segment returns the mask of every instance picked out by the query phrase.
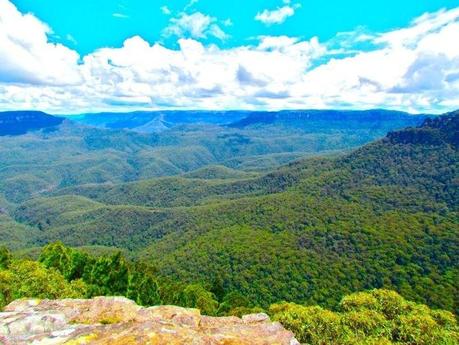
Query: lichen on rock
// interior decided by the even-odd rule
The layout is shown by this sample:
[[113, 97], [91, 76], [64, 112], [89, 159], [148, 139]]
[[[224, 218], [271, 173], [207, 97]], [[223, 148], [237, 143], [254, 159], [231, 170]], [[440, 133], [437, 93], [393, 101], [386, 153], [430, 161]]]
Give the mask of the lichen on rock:
[[235, 317], [213, 317], [200, 315], [199, 310], [170, 306], [141, 307], [124, 297], [97, 297], [89, 300], [78, 299], [50, 300], [17, 300], [8, 305], [0, 315], [0, 343], [6, 345], [41, 344], [39, 345], [64, 344], [70, 345], [91, 344], [129, 345], [134, 344], [201, 344], [242, 345], [249, 344], [260, 345], [265, 344], [292, 345], [299, 344], [291, 332], [284, 329], [279, 323], [270, 321], [268, 316], [264, 314], [246, 315], [242, 319]]

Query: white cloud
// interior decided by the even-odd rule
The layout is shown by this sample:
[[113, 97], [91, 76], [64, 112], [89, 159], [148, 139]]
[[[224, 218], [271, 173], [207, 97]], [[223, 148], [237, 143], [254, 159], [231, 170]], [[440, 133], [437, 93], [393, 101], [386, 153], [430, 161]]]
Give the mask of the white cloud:
[[233, 23], [231, 19], [230, 18], [226, 18], [228, 19], [225, 19], [222, 23], [224, 26], [229, 27], [233, 25]]
[[209, 28], [208, 33], [209, 35], [219, 39], [223, 41], [229, 38], [229, 35], [224, 32], [217, 24], [212, 24]]
[[191, 0], [185, 5], [184, 10], [185, 11], [187, 10], [193, 6], [200, 1], [198, 0]]
[[324, 101], [325, 106], [348, 103], [353, 106], [362, 107], [389, 107], [414, 111], [439, 111], [451, 109], [452, 104], [459, 106], [459, 83], [453, 76], [459, 71], [459, 48], [453, 43], [459, 36], [459, 9], [449, 10], [424, 15], [412, 22], [409, 27], [374, 36], [372, 42], [377, 48], [371, 51], [358, 53], [351, 57], [340, 59], [334, 59], [316, 68], [304, 76], [302, 83], [295, 86], [298, 93], [307, 95], [314, 94]]
[[[220, 22], [201, 13], [193, 19], [178, 17], [173, 34], [184, 38], [178, 38], [178, 49], [169, 49], [158, 43], [151, 44], [137, 36], [127, 39], [121, 48], [102, 48], [80, 59], [76, 52], [62, 45], [49, 43], [47, 36], [52, 30], [32, 15], [19, 13], [13, 5], [5, 0], [0, 0], [0, 109], [38, 109], [54, 112], [80, 112], [115, 109], [154, 109], [169, 108], [214, 109], [361, 108], [381, 107], [415, 111], [445, 111], [459, 106], [459, 45], [453, 44], [459, 36], [459, 9], [427, 14], [415, 20], [407, 27], [380, 34], [358, 31], [354, 34], [338, 35], [333, 42], [320, 42], [316, 37], [308, 40], [285, 36], [263, 36], [258, 38], [255, 44], [224, 49], [214, 45], [205, 45], [198, 40], [212, 36], [223, 36], [214, 26]], [[368, 43], [372, 49], [359, 50], [361, 42]]]
[[259, 21], [267, 25], [280, 24], [284, 22], [287, 18], [293, 16], [295, 13], [295, 11], [300, 5], [292, 6], [289, 3], [291, 2], [285, 2], [286, 5], [275, 10], [270, 10], [266, 9], [259, 13], [255, 16], [255, 20]]
[[166, 15], [170, 15], [172, 13], [170, 9], [169, 10], [168, 6], [165, 5], [160, 8], [162, 13]]
[[126, 19], [130, 17], [129, 16], [125, 14], [117, 12], [115, 13], [113, 13], [112, 16], [116, 18], [122, 19]]
[[52, 33], [50, 28], [31, 14], [21, 14], [12, 3], [6, 0], [0, 0], [0, 82], [48, 84], [74, 84], [82, 81], [77, 64], [79, 57], [76, 52], [60, 44], [48, 43], [48, 35]]
[[191, 14], [181, 13], [178, 17], [170, 19], [170, 24], [164, 29], [163, 33], [166, 37], [171, 36], [175, 36], [182, 38], [191, 37], [189, 38], [203, 39], [212, 36], [222, 40], [227, 38], [228, 36], [220, 27], [217, 23], [217, 19], [213, 17], [203, 14], [200, 12], [196, 12]]
[[382, 34], [375, 38], [375, 43], [382, 43], [394, 47], [400, 47], [404, 46], [408, 47], [412, 47], [420, 43], [419, 42], [432, 34], [436, 34], [445, 27], [458, 20], [459, 16], [459, 7], [448, 11], [444, 9], [434, 13], [426, 13], [413, 21], [411, 26], [401, 29]]

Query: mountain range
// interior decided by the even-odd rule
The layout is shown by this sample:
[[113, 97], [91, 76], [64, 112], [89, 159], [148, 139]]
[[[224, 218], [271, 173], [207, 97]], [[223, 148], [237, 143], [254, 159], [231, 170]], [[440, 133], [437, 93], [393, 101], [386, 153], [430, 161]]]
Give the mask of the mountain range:
[[[292, 112], [288, 121], [283, 118], [266, 124], [252, 119], [255, 114], [244, 112], [181, 112], [83, 115], [74, 117], [70, 120], [51, 116], [40, 112], [14, 112], [0, 113], [0, 119], [4, 119], [0, 131], [5, 134], [0, 141], [0, 190], [8, 202], [16, 204], [43, 193], [71, 186], [93, 183], [115, 183], [142, 180], [155, 177], [178, 175], [213, 165], [223, 166], [229, 169], [247, 172], [262, 172], [302, 157], [319, 154], [334, 154], [354, 148], [383, 136], [390, 130], [419, 124], [426, 117], [394, 112], [377, 111], [371, 112], [344, 112], [341, 119], [337, 112], [322, 112], [325, 121], [317, 113], [313, 116], [308, 113]], [[159, 133], [140, 133], [136, 130], [164, 118], [172, 127]], [[25, 135], [14, 135], [13, 127], [20, 128], [21, 133], [30, 132]], [[240, 121], [245, 118], [254, 124], [241, 126]], [[86, 119], [87, 124], [81, 124], [81, 119]], [[273, 113], [265, 113], [269, 118]], [[148, 120], [139, 122], [139, 118]]]
[[[139, 133], [133, 130], [98, 128], [64, 121], [52, 131], [33, 131], [26, 135], [3, 137], [2, 144], [0, 242], [22, 251], [23, 255], [33, 255], [35, 248], [59, 239], [71, 246], [90, 248], [98, 252], [119, 248], [126, 250], [129, 256], [144, 260], [155, 266], [159, 276], [188, 283], [201, 282], [210, 286], [218, 280], [226, 293], [236, 291], [262, 306], [281, 300], [335, 307], [343, 295], [356, 291], [382, 287], [396, 290], [409, 299], [458, 312], [459, 276], [457, 250], [459, 245], [458, 198], [458, 137], [459, 112], [454, 112], [436, 118], [393, 113], [391, 120], [385, 120], [384, 112], [376, 111], [372, 126], [370, 113], [352, 113], [348, 114], [328, 113], [330, 126], [321, 126], [320, 115], [293, 112], [285, 117], [278, 114], [249, 114], [228, 124], [203, 123], [181, 124], [158, 133]], [[274, 160], [271, 164], [255, 163], [260, 157]], [[409, 128], [398, 130], [407, 120]], [[287, 154], [288, 159], [272, 159]]]

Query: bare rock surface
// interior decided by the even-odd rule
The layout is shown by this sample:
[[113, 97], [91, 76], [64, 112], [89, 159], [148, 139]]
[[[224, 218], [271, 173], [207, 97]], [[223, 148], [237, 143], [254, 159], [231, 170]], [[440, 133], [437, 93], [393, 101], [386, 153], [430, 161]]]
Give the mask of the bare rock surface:
[[190, 344], [197, 345], [206, 344], [237, 345], [254, 344], [297, 345], [298, 343], [291, 332], [284, 329], [279, 323], [270, 321], [268, 316], [264, 314], [246, 315], [242, 319], [235, 317], [216, 317], [202, 316], [198, 310], [171, 306], [141, 307], [126, 298], [118, 297], [99, 297], [89, 300], [66, 299], [62, 300], [18, 300], [8, 305], [0, 315], [0, 344], [11, 345], [33, 344], [42, 345], [69, 344], [67, 345], [94, 344], [127, 345], [134, 344]]

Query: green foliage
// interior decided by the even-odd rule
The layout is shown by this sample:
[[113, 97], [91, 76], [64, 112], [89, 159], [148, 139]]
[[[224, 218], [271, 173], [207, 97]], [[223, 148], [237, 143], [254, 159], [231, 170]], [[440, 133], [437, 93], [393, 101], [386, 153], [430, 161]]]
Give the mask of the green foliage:
[[[313, 159], [294, 163], [263, 176], [237, 180], [208, 180], [173, 177], [134, 182], [126, 184], [80, 186], [56, 192], [69, 195], [33, 199], [19, 206], [15, 213], [16, 220], [29, 224], [42, 230], [35, 244], [58, 240], [74, 245], [105, 245], [133, 250], [155, 263], [162, 277], [169, 276], [188, 283], [204, 282], [211, 287], [218, 272], [229, 272], [224, 283], [224, 293], [237, 291], [264, 307], [278, 300], [286, 299], [296, 302], [336, 307], [341, 296], [352, 291], [382, 287], [393, 289], [416, 301], [451, 310], [459, 310], [459, 275], [456, 249], [458, 245], [457, 196], [454, 180], [457, 175], [458, 156], [457, 148], [437, 133], [440, 140], [421, 139], [425, 132], [439, 132], [438, 126], [425, 127], [423, 134], [396, 134], [337, 159]], [[80, 194], [98, 201], [72, 195]], [[222, 299], [222, 293], [215, 291], [218, 299]]]
[[[27, 234], [26, 229], [34, 229], [27, 244], [37, 246], [58, 240], [73, 246], [106, 246], [132, 250], [131, 254], [158, 267], [154, 277], [163, 303], [180, 303], [179, 297], [189, 284], [199, 284], [210, 290], [223, 305], [226, 295], [236, 292], [251, 302], [248, 306], [224, 306], [221, 313], [239, 313], [258, 305], [264, 308], [280, 300], [337, 309], [342, 296], [352, 292], [378, 288], [390, 289], [415, 302], [452, 311], [459, 312], [458, 212], [459, 198], [457, 185], [458, 157], [456, 116], [427, 123], [420, 128], [391, 133], [386, 138], [343, 156], [332, 158], [316, 158], [295, 162], [267, 174], [236, 179], [193, 179], [188, 176], [160, 178], [124, 183], [120, 182], [143, 179], [156, 174], [180, 173], [223, 160], [227, 166], [237, 167], [258, 159], [251, 154], [261, 155], [260, 159], [273, 159], [272, 155], [294, 155], [298, 153], [297, 139], [284, 140], [292, 131], [280, 133], [275, 144], [264, 151], [265, 139], [250, 136], [256, 132], [254, 128], [221, 130], [218, 141], [228, 143], [228, 147], [195, 144], [186, 133], [187, 146], [176, 151], [177, 131], [155, 138], [119, 133], [112, 138], [80, 132], [92, 156], [88, 159], [86, 150], [72, 152], [80, 161], [76, 164], [77, 174], [67, 171], [76, 168], [72, 163], [51, 169], [53, 176], [37, 174], [38, 179], [62, 182], [49, 194], [31, 199], [3, 215], [11, 222], [24, 228], [21, 232], [11, 231], [7, 224], [1, 234], [8, 234], [7, 241], [18, 233]], [[82, 276], [93, 288], [92, 293], [111, 293], [109, 283], [110, 258], [106, 255], [104, 260], [92, 259], [73, 276], [63, 272], [67, 278]], [[9, 164], [0, 174], [23, 176], [30, 173], [20, 162], [27, 159], [17, 151], [0, 151], [0, 158], [7, 157]], [[57, 133], [39, 143], [44, 152], [50, 153], [50, 140], [72, 146], [79, 137], [72, 129], [66, 143]], [[126, 294], [132, 272], [128, 264], [128, 276], [122, 274], [120, 293]], [[400, 311], [379, 305], [378, 313], [389, 319]], [[32, 146], [37, 142], [22, 137], [21, 145]], [[112, 146], [124, 154], [103, 151]], [[107, 161], [98, 161], [100, 153], [107, 154]], [[202, 129], [194, 128], [194, 134], [200, 137]], [[358, 323], [358, 317], [348, 321]], [[364, 303], [376, 303], [370, 299]]]
[[79, 280], [69, 282], [55, 269], [47, 269], [37, 262], [26, 260], [17, 261], [13, 259], [7, 270], [0, 270], [0, 299], [1, 307], [16, 299], [26, 297], [55, 299], [58, 298], [80, 298], [86, 296], [87, 290], [86, 284]]
[[46, 268], [54, 268], [61, 272], [66, 279], [70, 281], [84, 277], [83, 276], [84, 272], [89, 260], [89, 256], [81, 251], [74, 250], [63, 245], [63, 242], [54, 242], [56, 243], [49, 244], [43, 248], [38, 259]]
[[278, 320], [287, 328], [294, 332], [299, 341], [312, 345], [353, 344], [404, 344], [408, 345], [415, 344], [423, 345], [434, 344], [456, 344], [459, 340], [459, 328], [454, 315], [446, 311], [432, 310], [425, 306], [409, 302], [393, 291], [381, 290], [373, 290], [369, 292], [357, 293], [344, 297], [341, 303], [342, 312], [334, 312], [315, 306], [304, 306], [291, 303], [283, 303], [272, 305], [269, 311], [274, 320]]
[[11, 263], [12, 257], [11, 253], [8, 248], [4, 247], [0, 247], [0, 269], [7, 269]]
[[[244, 296], [237, 291], [233, 291], [224, 296], [222, 301], [219, 306], [218, 314], [223, 315], [237, 315], [243, 311], [244, 313], [250, 309], [250, 301]], [[248, 311], [247, 314], [251, 314]]]
[[361, 122], [358, 115], [350, 121], [338, 118], [328, 124], [319, 118], [312, 126], [304, 126], [304, 121], [296, 121], [291, 125], [284, 123], [243, 127], [218, 126], [211, 124], [184, 124], [159, 135], [135, 133], [131, 131], [100, 129], [80, 126], [67, 120], [53, 131], [38, 131], [25, 135], [0, 137], [0, 160], [2, 167], [0, 174], [0, 191], [9, 203], [22, 203], [32, 196], [45, 194], [56, 189], [87, 184], [117, 183], [149, 178], [182, 174], [211, 165], [218, 167], [195, 173], [198, 178], [220, 178], [250, 176], [243, 173], [236, 173], [226, 168], [257, 170], [269, 169], [310, 154], [340, 151], [359, 146], [382, 136], [389, 130], [417, 123], [422, 119], [394, 113], [390, 118], [368, 118], [375, 125], [370, 127], [367, 122]]
[[210, 291], [211, 292], [215, 295], [216, 299], [220, 302], [223, 300], [225, 296], [225, 292], [224, 281], [221, 275], [219, 273], [215, 278], [212, 284]]
[[[218, 308], [218, 302], [214, 299], [214, 295], [199, 285], [185, 285], [158, 281], [155, 268], [150, 265], [141, 262], [129, 263], [120, 252], [110, 255], [95, 257], [81, 251], [64, 246], [60, 241], [48, 245], [43, 248], [39, 256], [39, 261], [23, 260], [12, 260], [10, 252], [5, 248], [0, 249], [0, 302], [2, 306], [17, 298], [38, 298], [89, 297], [101, 295], [114, 296], [125, 296], [133, 300], [140, 305], [148, 306], [161, 304], [163, 299], [168, 302], [188, 307], [199, 308], [204, 314], [215, 315]], [[161, 297], [160, 290], [166, 293]]]
[[159, 287], [157, 282], [154, 277], [154, 273], [151, 268], [146, 265], [142, 264], [138, 264], [129, 274], [129, 278], [126, 296], [127, 297], [133, 300], [140, 305], [146, 305], [148, 306], [161, 304], [161, 299], [159, 291]]
[[37, 239], [40, 234], [39, 230], [34, 227], [19, 223], [18, 221], [14, 219], [8, 214], [2, 212], [0, 206], [0, 246], [6, 246], [13, 250], [20, 248], [28, 247], [33, 245]]
[[215, 296], [210, 292], [204, 289], [201, 285], [194, 284], [192, 285], [188, 285], [180, 294], [178, 298], [179, 305], [186, 307], [200, 309], [203, 314], [210, 315], [216, 315], [218, 308], [218, 301], [216, 301]]
[[[98, 257], [91, 256], [81, 251], [64, 246], [61, 242], [55, 242], [44, 247], [39, 257], [40, 263], [49, 269], [57, 271], [69, 282], [84, 282], [88, 296], [107, 295], [111, 296], [116, 295], [125, 296], [133, 300], [140, 305], [148, 306], [161, 304], [163, 300], [166, 302], [188, 307], [199, 308], [204, 313], [215, 316], [219, 303], [214, 299], [214, 295], [199, 285], [183, 285], [171, 284], [164, 281], [160, 284], [156, 276], [156, 269], [151, 265], [141, 262], [129, 263], [119, 251], [111, 255], [102, 255]], [[159, 293], [163, 290], [163, 296]]]
[[124, 295], [127, 291], [129, 280], [129, 271], [127, 263], [121, 253], [118, 253], [110, 257], [99, 257], [84, 273], [83, 278], [90, 286], [92, 290], [90, 294], [97, 295]]
[[[205, 315], [231, 315], [240, 316], [264, 311], [255, 303], [237, 291], [232, 291], [223, 296], [220, 304], [216, 299], [215, 295], [199, 284], [187, 284], [157, 278], [157, 268], [142, 262], [128, 263], [120, 252], [107, 256], [94, 257], [75, 249], [69, 248], [58, 242], [46, 246], [40, 255], [40, 262], [12, 259], [6, 249], [2, 249], [2, 257], [8, 258], [9, 265], [0, 266], [0, 307], [17, 298], [76, 298], [89, 297], [95, 294], [116, 295], [124, 295], [142, 305], [175, 304], [191, 308], [198, 308]], [[342, 298], [339, 304], [339, 311], [331, 311], [318, 306], [308, 306], [284, 302], [271, 305], [268, 310], [273, 320], [277, 320], [294, 333], [301, 342], [313, 345], [366, 345], [370, 344], [427, 345], [434, 344], [455, 345], [459, 339], [459, 328], [454, 314], [444, 310], [433, 310], [424, 305], [408, 301], [393, 291], [377, 289], [366, 292], [355, 293]], [[227, 288], [225, 276], [215, 275], [212, 291], [223, 292], [222, 287]], [[74, 268], [79, 267], [78, 274]]]
[[187, 173], [182, 176], [193, 179], [202, 179], [206, 180], [213, 179], [241, 179], [245, 178], [256, 177], [257, 175], [256, 173], [252, 173], [246, 172], [240, 170], [232, 169], [222, 165], [210, 165]]
[[66, 247], [60, 242], [55, 242], [57, 243], [50, 244], [44, 247], [41, 253], [38, 261], [42, 263], [45, 267], [50, 268], [54, 268], [61, 272], [65, 276], [63, 277], [69, 278], [69, 273], [71, 270], [70, 266], [71, 264], [71, 249]]

